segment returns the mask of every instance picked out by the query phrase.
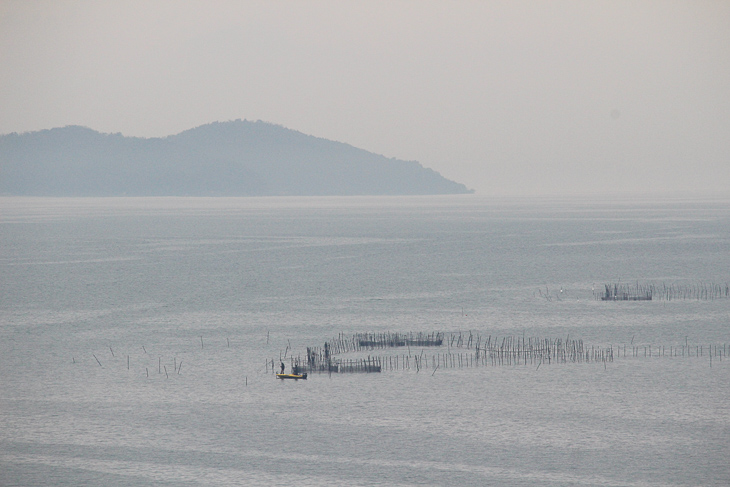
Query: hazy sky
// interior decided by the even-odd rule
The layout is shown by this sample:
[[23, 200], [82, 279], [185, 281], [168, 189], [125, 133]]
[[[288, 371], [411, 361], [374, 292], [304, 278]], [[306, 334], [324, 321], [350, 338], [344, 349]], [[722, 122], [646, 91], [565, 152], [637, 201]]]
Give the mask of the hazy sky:
[[343, 142], [390, 157], [417, 161], [486, 195], [563, 194], [609, 192], [730, 191], [730, 1], [611, 0], [549, 1], [199, 1], [0, 1], [0, 133], [21, 132], [75, 124], [106, 132], [148, 137], [170, 135], [208, 122], [241, 119], [270, 121], [308, 134]]

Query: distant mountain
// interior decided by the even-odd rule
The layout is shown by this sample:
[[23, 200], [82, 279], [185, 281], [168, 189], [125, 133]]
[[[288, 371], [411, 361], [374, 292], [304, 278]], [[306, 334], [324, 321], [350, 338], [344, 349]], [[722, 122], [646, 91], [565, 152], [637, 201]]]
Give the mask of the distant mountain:
[[27, 133], [0, 136], [0, 194], [12, 195], [65, 196], [170, 196], [175, 195], [208, 196], [327, 195], [397, 195], [470, 193], [466, 186], [449, 180], [416, 162], [391, 159], [345, 144], [311, 136], [268, 123], [238, 120], [201, 126], [172, 136], [148, 139], [100, 133], [88, 128], [73, 126]]

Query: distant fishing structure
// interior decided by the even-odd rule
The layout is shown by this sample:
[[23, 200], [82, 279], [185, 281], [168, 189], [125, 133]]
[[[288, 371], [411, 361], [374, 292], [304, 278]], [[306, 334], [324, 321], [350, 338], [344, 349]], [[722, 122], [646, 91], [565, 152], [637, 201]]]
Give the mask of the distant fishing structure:
[[709, 300], [730, 298], [730, 283], [721, 284], [701, 282], [686, 284], [673, 283], [668, 285], [664, 283], [659, 284], [653, 283], [638, 283], [630, 284], [617, 282], [604, 285], [604, 292], [597, 292], [594, 288], [593, 293], [595, 299], [603, 301], [650, 301], [655, 299], [668, 301], [675, 300]]
[[[305, 357], [290, 355], [289, 359], [292, 373], [379, 373], [385, 371], [412, 370], [419, 372], [424, 369], [433, 370], [452, 368], [512, 366], [533, 366], [537, 368], [544, 364], [595, 363], [606, 365], [621, 357], [649, 357], [670, 356], [694, 357], [709, 356], [711, 365], [713, 357], [720, 360], [727, 354], [728, 346], [680, 345], [671, 347], [644, 345], [618, 345], [598, 346], [585, 344], [582, 339], [514, 336], [494, 337], [490, 335], [485, 338], [470, 331], [467, 335], [459, 331], [450, 333], [437, 332], [427, 333], [358, 333], [351, 335], [342, 334], [324, 343], [324, 347], [307, 347]], [[273, 359], [267, 365], [273, 372], [275, 363]], [[358, 355], [352, 358], [342, 357], [348, 354]]]
[[[553, 363], [613, 361], [614, 353], [613, 348], [586, 347], [581, 339], [556, 339], [513, 336], [495, 338], [490, 335], [485, 339], [470, 332], [468, 336], [461, 332], [446, 334], [442, 332], [424, 333], [386, 333], [358, 333], [348, 337], [343, 334], [325, 343], [323, 348], [308, 347], [306, 357], [291, 357], [293, 370], [334, 373], [373, 372], [392, 370], [428, 369], [515, 365], [538, 365]], [[406, 348], [408, 353], [381, 354], [351, 359], [340, 358], [335, 355], [357, 352]], [[410, 347], [421, 348], [420, 352], [412, 352]]]

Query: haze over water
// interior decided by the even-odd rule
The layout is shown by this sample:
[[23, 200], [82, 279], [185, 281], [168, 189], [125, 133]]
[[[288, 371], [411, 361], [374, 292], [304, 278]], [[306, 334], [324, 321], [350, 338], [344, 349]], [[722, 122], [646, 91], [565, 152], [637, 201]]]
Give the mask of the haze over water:
[[[730, 485], [730, 360], [730, 299], [632, 302], [601, 302], [592, 293], [613, 282], [695, 285], [730, 282], [730, 206], [727, 199], [604, 200], [514, 199], [451, 196], [444, 197], [0, 199], [0, 384], [0, 486], [299, 485], [715, 486]], [[395, 370], [374, 374], [311, 374], [307, 381], [277, 381], [266, 362], [300, 354], [340, 334], [384, 331], [470, 333], [484, 337], [581, 338], [587, 345], [622, 350], [609, 362], [531, 364]], [[376, 354], [431, 355], [448, 351], [444, 349], [372, 351]], [[709, 360], [708, 346], [722, 350]]]
[[730, 3], [716, 0], [631, 1], [593, 0], [506, 1], [490, 0], [452, 2], [428, 0], [390, 2], [292, 1], [247, 1], [185, 2], [166, 0], [111, 2], [68, 1], [0, 2], [0, 135], [78, 125], [106, 133], [140, 137], [167, 137], [211, 122], [244, 119], [265, 121], [397, 159], [415, 161], [486, 196], [597, 194], [627, 192], [658, 195], [685, 191], [707, 193], [728, 190], [730, 137]]

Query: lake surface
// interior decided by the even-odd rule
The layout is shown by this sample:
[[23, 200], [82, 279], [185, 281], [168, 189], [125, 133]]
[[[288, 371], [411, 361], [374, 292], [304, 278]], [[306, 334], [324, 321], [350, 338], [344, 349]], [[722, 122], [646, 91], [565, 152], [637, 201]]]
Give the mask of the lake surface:
[[[673, 285], [686, 291], [730, 283], [730, 199], [668, 198], [662, 201], [636, 200], [493, 199], [470, 196], [451, 197], [251, 198], [106, 198], [98, 199], [0, 198], [0, 486], [113, 486], [338, 485], [669, 486], [730, 486], [730, 357], [730, 298], [606, 302], [594, 299], [606, 283]], [[433, 367], [436, 354], [468, 354], [474, 351], [450, 342], [441, 347], [385, 349], [341, 355], [342, 360], [372, 355], [409, 358], [409, 367], [368, 374], [310, 374], [307, 381], [276, 381], [271, 366], [338, 336], [387, 331], [458, 334], [496, 341], [512, 338], [581, 340], [586, 346], [614, 352], [610, 360]], [[412, 357], [426, 355], [429, 364], [416, 369]]]

